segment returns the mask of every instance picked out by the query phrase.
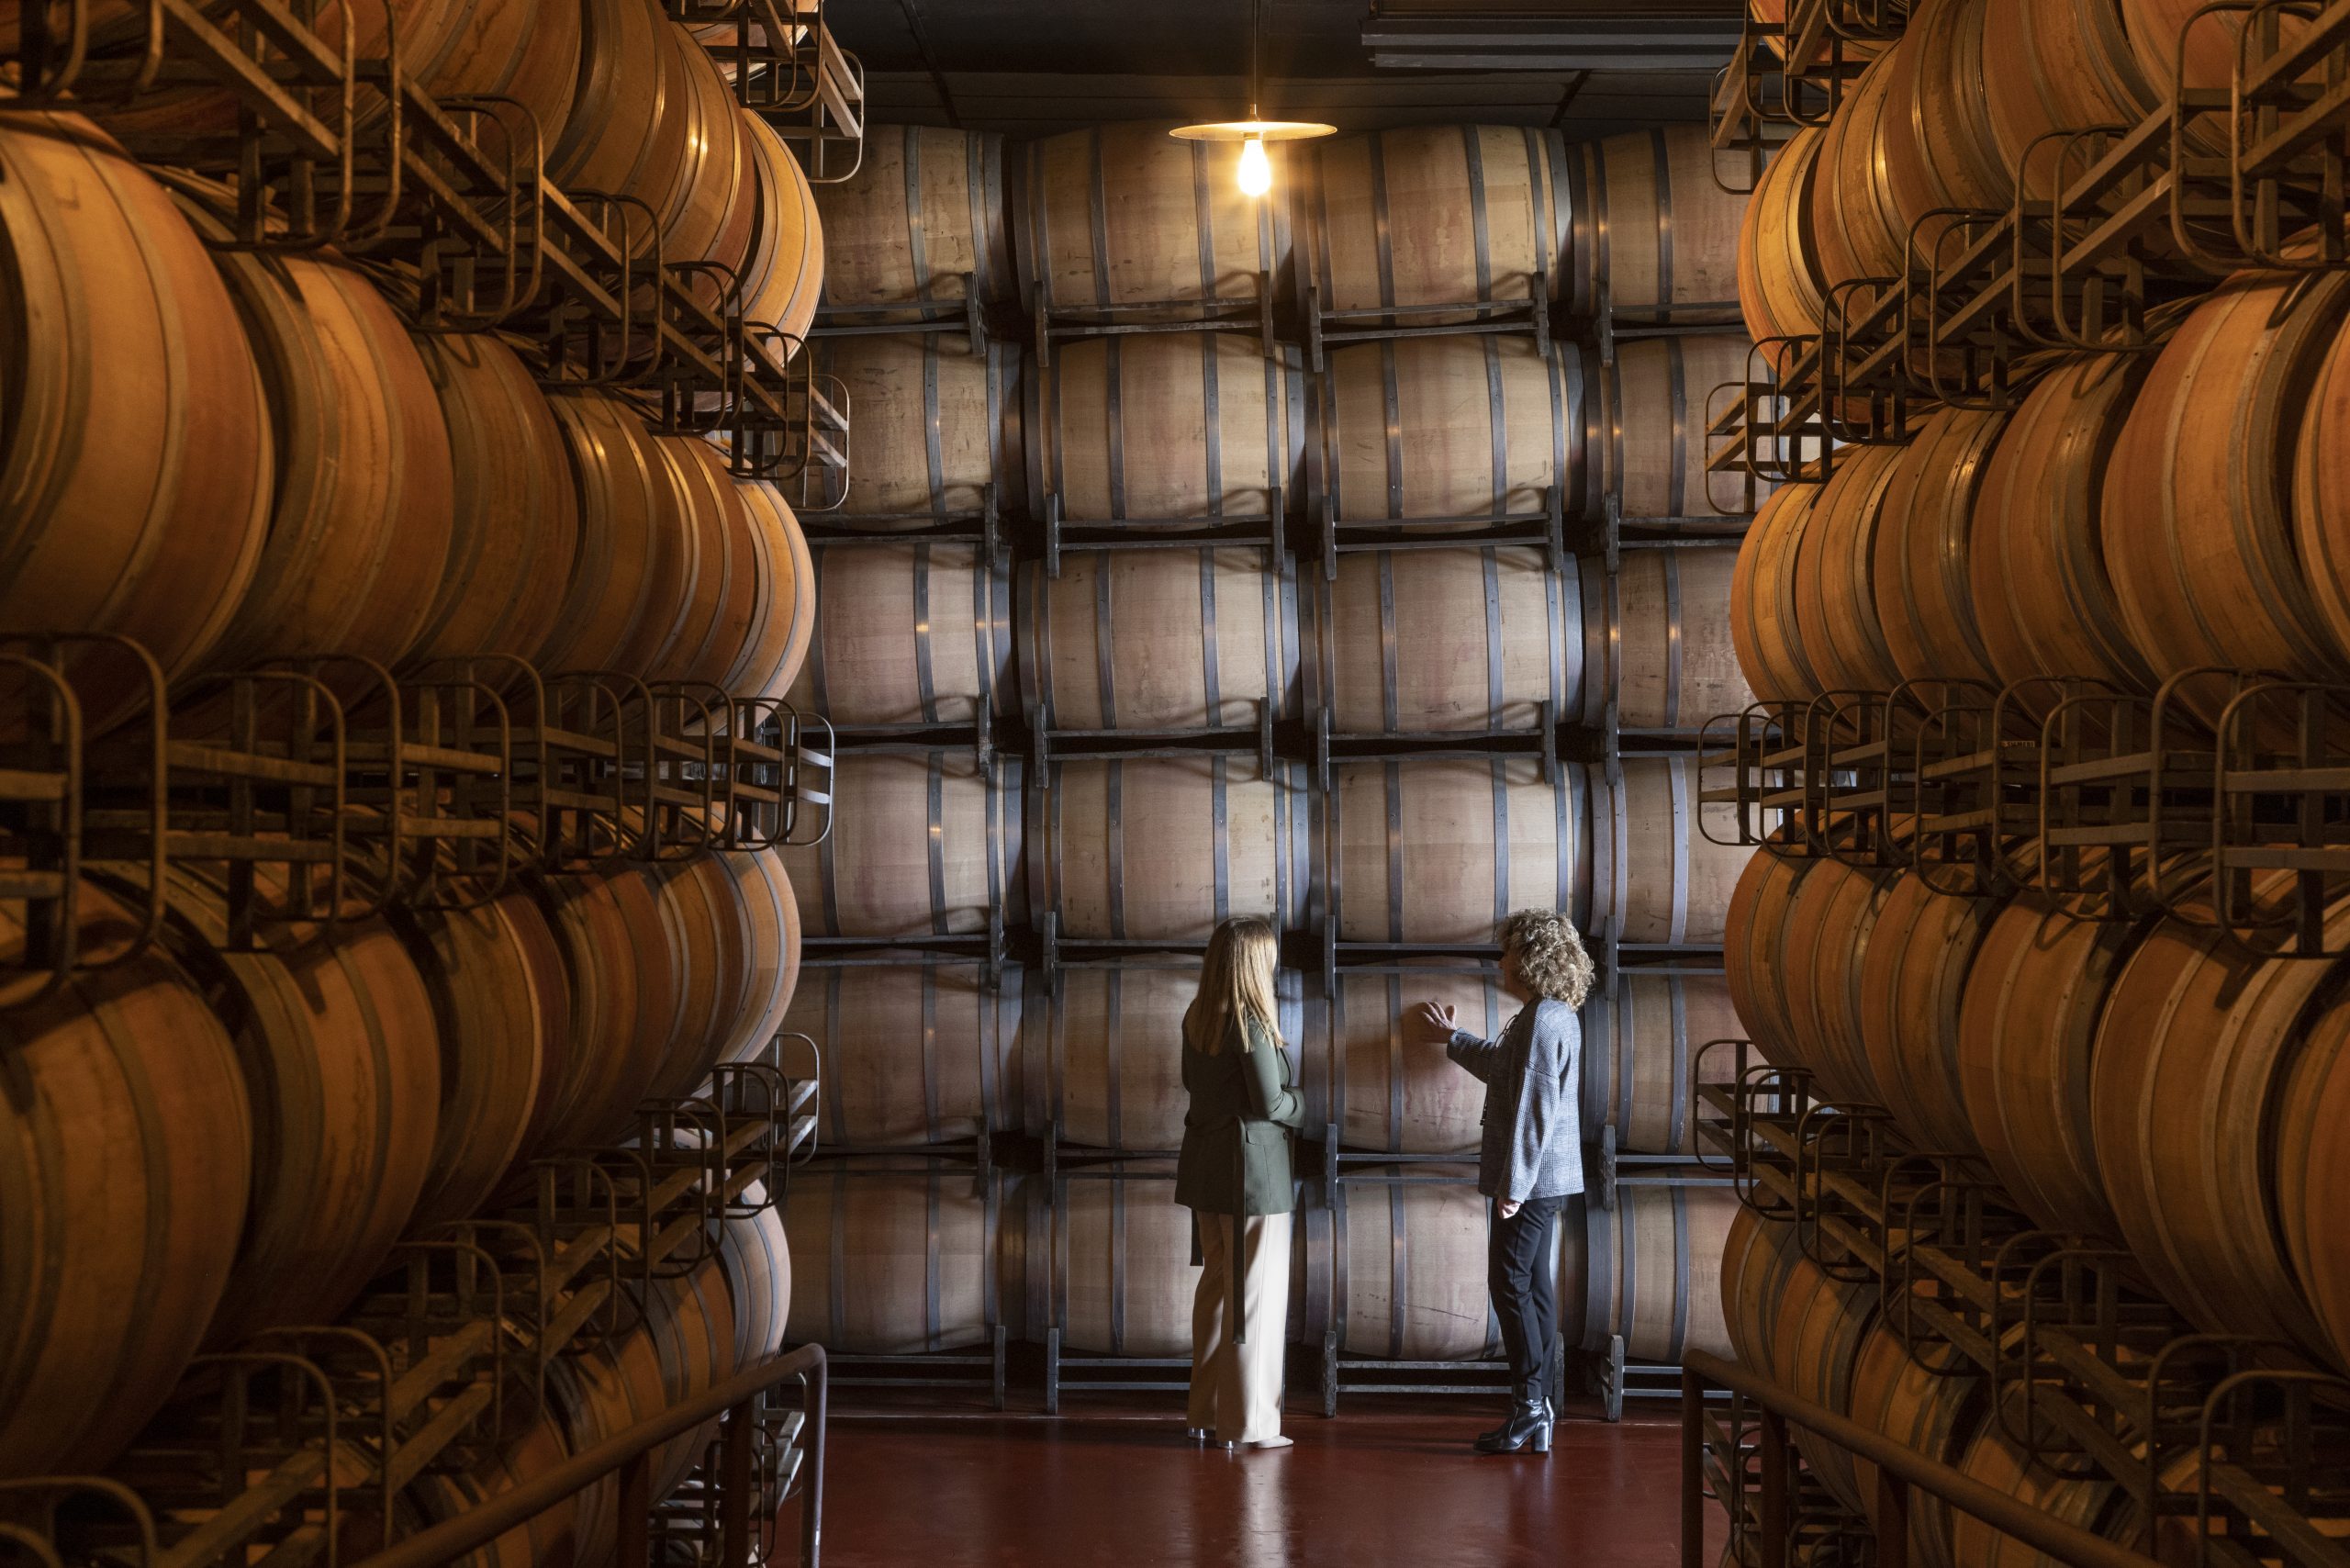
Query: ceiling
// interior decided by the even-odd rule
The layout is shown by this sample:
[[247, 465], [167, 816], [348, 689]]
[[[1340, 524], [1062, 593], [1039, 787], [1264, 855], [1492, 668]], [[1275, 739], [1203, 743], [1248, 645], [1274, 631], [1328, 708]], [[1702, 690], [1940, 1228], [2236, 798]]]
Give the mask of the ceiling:
[[[1257, 0], [1262, 10], [1263, 109], [1268, 116], [1322, 118], [1347, 129], [1459, 120], [1555, 126], [1576, 139], [1672, 121], [1702, 119], [1714, 71], [1729, 58], [1740, 0]], [[1248, 107], [1248, 0], [826, 0], [825, 14], [839, 41], [866, 64], [869, 118], [876, 122], [953, 125], [1027, 138], [1113, 118], [1231, 118]]]

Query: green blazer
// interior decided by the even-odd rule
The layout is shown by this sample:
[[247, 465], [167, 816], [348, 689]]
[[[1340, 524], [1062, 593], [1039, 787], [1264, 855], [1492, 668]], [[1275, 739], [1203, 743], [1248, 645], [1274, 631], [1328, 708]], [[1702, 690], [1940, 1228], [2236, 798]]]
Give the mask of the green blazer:
[[1275, 1036], [1252, 1023], [1248, 1049], [1230, 1036], [1218, 1055], [1198, 1050], [1186, 1037], [1181, 1053], [1182, 1081], [1190, 1097], [1177, 1172], [1176, 1201], [1200, 1213], [1249, 1216], [1290, 1213], [1294, 1206], [1290, 1142], [1292, 1129], [1304, 1126], [1304, 1104], [1292, 1085], [1288, 1055]]

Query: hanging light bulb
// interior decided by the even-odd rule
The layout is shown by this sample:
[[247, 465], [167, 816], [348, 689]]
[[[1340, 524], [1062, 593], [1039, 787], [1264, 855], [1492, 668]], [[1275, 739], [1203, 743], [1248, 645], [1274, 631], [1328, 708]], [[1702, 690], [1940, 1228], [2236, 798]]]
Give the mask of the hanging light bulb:
[[1237, 171], [1237, 182], [1242, 193], [1253, 197], [1259, 197], [1267, 194], [1271, 185], [1271, 169], [1261, 135], [1249, 135], [1243, 142]]

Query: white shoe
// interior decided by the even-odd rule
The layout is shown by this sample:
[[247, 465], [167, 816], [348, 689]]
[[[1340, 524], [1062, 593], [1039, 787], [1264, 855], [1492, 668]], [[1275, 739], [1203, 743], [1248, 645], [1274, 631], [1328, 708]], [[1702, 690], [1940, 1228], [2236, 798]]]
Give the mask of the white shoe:
[[1228, 1442], [1224, 1445], [1228, 1451], [1236, 1452], [1246, 1449], [1263, 1450], [1276, 1450], [1294, 1446], [1293, 1439], [1281, 1434], [1269, 1439], [1251, 1441]]

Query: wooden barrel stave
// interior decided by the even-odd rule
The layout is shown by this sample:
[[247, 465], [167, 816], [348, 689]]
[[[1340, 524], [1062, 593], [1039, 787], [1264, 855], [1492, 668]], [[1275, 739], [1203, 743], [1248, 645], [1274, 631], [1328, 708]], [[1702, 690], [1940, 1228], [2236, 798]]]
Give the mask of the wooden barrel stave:
[[564, 189], [632, 200], [591, 207], [590, 214], [617, 243], [642, 256], [662, 243], [666, 263], [699, 259], [666, 247], [690, 190], [699, 151], [689, 143], [693, 118], [687, 106], [699, 90], [688, 62], [688, 50], [699, 50], [653, 0], [587, 0], [583, 9], [581, 69], [568, 124], [546, 151], [546, 175]]
[[861, 1170], [835, 1164], [795, 1173], [788, 1196], [785, 1228], [793, 1240], [791, 1318], [797, 1335], [836, 1354], [905, 1354], [964, 1349], [986, 1343], [997, 1321], [998, 1248], [1005, 1199], [1000, 1177], [976, 1177], [968, 1166], [908, 1163], [907, 1168]]
[[1307, 481], [1323, 505], [1342, 523], [1432, 520], [1411, 532], [1438, 532], [1472, 526], [1455, 520], [1540, 516], [1551, 498], [1567, 516], [1583, 516], [1594, 505], [1584, 442], [1584, 373], [1580, 353], [1543, 353], [1529, 338], [1490, 335], [1446, 335], [1348, 344], [1329, 351], [1326, 369], [1311, 386], [1322, 438], [1311, 452]]
[[1620, 341], [1610, 361], [1586, 352], [1585, 386], [1596, 387], [1585, 444], [1596, 495], [1616, 498], [1621, 514], [1629, 521], [1737, 519], [1747, 509], [1744, 482], [1710, 472], [1710, 423], [1743, 393], [1751, 373], [1751, 343], [1740, 334], [1710, 333]]
[[[780, 1208], [772, 1206], [748, 1215], [730, 1215], [722, 1221], [721, 1262], [732, 1294], [736, 1332], [735, 1351], [738, 1362], [746, 1368], [775, 1357], [784, 1351], [791, 1294], [791, 1259]], [[745, 1191], [744, 1200], [754, 1204], [768, 1201], [766, 1184], [754, 1182]]]
[[1035, 906], [1056, 910], [1063, 935], [1076, 938], [1204, 940], [1219, 922], [1238, 914], [1261, 914], [1282, 931], [1300, 929], [1305, 918], [1309, 884], [1308, 794], [1300, 767], [1278, 761], [1270, 777], [1245, 755], [1057, 762], [1028, 801], [1028, 897]]
[[1493, 306], [1558, 297], [1570, 224], [1563, 141], [1556, 132], [1529, 127], [1463, 125], [1396, 128], [1312, 144], [1300, 159], [1304, 185], [1298, 196], [1306, 251], [1300, 263], [1319, 310], [1357, 313], [1352, 319], [1392, 325], [1426, 325], [1478, 319], [1481, 311], [1430, 309], [1441, 306]]
[[1315, 579], [1310, 705], [1329, 707], [1335, 734], [1376, 734], [1531, 730], [1588, 700], [1582, 689], [1585, 648], [1576, 636], [1584, 573], [1579, 563], [1558, 574], [1538, 548], [1466, 548], [1364, 552], [1341, 556], [1335, 579]]
[[1897, 61], [1887, 88], [1881, 157], [1900, 231], [1909, 236], [1911, 253], [1929, 258], [1948, 242], [1953, 209], [1974, 212], [2004, 210], [2014, 198], [2014, 180], [1994, 126], [1985, 84], [1991, 50], [1986, 39], [1989, 0], [1950, 0], [1927, 9], [1893, 47]]
[[1599, 557], [1586, 558], [1581, 571], [1583, 637], [1582, 722], [1595, 726], [1606, 723], [1612, 702], [1617, 725], [1628, 730], [1697, 731], [1720, 715], [1741, 713], [1755, 701], [1733, 641], [1731, 608], [1739, 552], [1728, 548], [1688, 546], [1623, 553], [1618, 572], [1607, 574]]
[[1067, 552], [1057, 577], [1035, 560], [1022, 567], [1017, 624], [1024, 700], [1051, 727], [1070, 730], [1256, 728], [1269, 705], [1276, 721], [1296, 711], [1300, 645], [1295, 560], [1284, 553], [1269, 571], [1264, 550], [1254, 548]]
[[1030, 364], [1024, 385], [1027, 491], [1032, 503], [1073, 522], [1191, 528], [1225, 519], [1264, 518], [1293, 493], [1304, 450], [1305, 393], [1297, 353], [1284, 347], [1270, 356], [1257, 342], [1225, 333], [1188, 332], [1087, 338], [1056, 349], [1048, 364]]
[[646, 872], [657, 888], [661, 917], [677, 958], [681, 1004], [662, 1055], [663, 1065], [649, 1089], [652, 1099], [683, 1099], [700, 1092], [714, 1067], [730, 1057], [741, 1043], [736, 1036], [751, 1009], [755, 938], [752, 911], [735, 870], [723, 854], [703, 854]]
[[2350, 333], [2338, 334], [2319, 368], [2308, 397], [2296, 454], [2293, 486], [2294, 546], [2308, 589], [2333, 648], [2350, 648], [2350, 465], [2342, 455], [2350, 450]]
[[[1854, 1369], [1851, 1414], [1855, 1421], [1884, 1435], [1933, 1462], [1956, 1466], [1980, 1432], [1987, 1415], [1987, 1393], [1981, 1378], [1932, 1368], [1911, 1356], [1898, 1336], [1881, 1319], [1870, 1331]], [[1923, 1568], [1953, 1568], [1952, 1540], [1956, 1509], [1929, 1494], [1914, 1493], [1908, 1530], [1912, 1562]], [[1863, 1510], [1878, 1529], [1885, 1528], [1876, 1466], [1856, 1455], [1851, 1466]]]
[[[860, 168], [847, 181], [822, 185], [814, 199], [823, 225], [828, 300], [833, 306], [856, 308], [862, 319], [876, 319], [875, 308], [892, 304], [934, 305], [974, 295], [987, 302], [1009, 301], [1015, 293], [1004, 226], [1003, 148], [1002, 136], [931, 127], [868, 126]], [[878, 315], [883, 320], [917, 319], [918, 311]]]
[[1013, 596], [1008, 568], [982, 566], [978, 546], [955, 543], [856, 543], [819, 546], [813, 551], [815, 625], [807, 657], [788, 696], [795, 707], [843, 725], [958, 724], [1007, 712], [1013, 699]]
[[1672, 125], [1583, 142], [1570, 151], [1572, 235], [1565, 249], [1572, 283], [1570, 308], [1577, 318], [1596, 318], [1603, 295], [1612, 311], [1685, 321], [1736, 319], [1739, 239], [1748, 197], [1723, 186], [1711, 140], [1695, 126]]
[[1700, 800], [1700, 772], [1694, 756], [1626, 756], [1611, 774], [1593, 779], [1588, 879], [1594, 897], [1586, 930], [1625, 945], [1714, 946], [1725, 940], [1730, 899], [1751, 851], [1739, 843], [1734, 806]]
[[1539, 758], [1498, 757], [1337, 762], [1335, 789], [1316, 801], [1326, 819], [1321, 836], [1327, 857], [1323, 877], [1329, 914], [1341, 941], [1456, 944], [1490, 942], [1497, 921], [1517, 907], [1540, 906], [1565, 912], [1580, 928], [1589, 928], [1595, 888], [1608, 886], [1595, 874], [1594, 820], [1598, 808], [1583, 766], [1562, 763], [1556, 781], [1544, 781]]
[[1706, 976], [1645, 975], [1631, 971], [1618, 974], [1612, 986], [1594, 991], [1583, 1013], [1584, 1047], [1581, 1064], [1583, 1130], [1588, 1138], [1604, 1124], [1614, 1127], [1617, 1148], [1627, 1152], [1695, 1154], [1698, 1152], [1691, 1098], [1700, 1084], [1725, 1084], [1734, 1080], [1737, 1055], [1728, 1048], [1706, 1049], [1712, 1042], [1745, 1038], [1726, 980]]
[[784, 1016], [783, 1028], [811, 1039], [822, 1068], [821, 1134], [822, 1146], [873, 1148], [954, 1143], [1013, 1130], [1020, 1123], [1028, 1017], [1024, 1014], [1021, 978], [1016, 968], [992, 991], [979, 965], [908, 951], [876, 955], [887, 962], [853, 966], [822, 965], [811, 973]]
[[1014, 925], [1025, 917], [1026, 893], [1022, 879], [1022, 765], [997, 757], [982, 767], [968, 752], [891, 748], [842, 753], [836, 767], [834, 830], [819, 846], [788, 846], [778, 852], [799, 900], [803, 929], [820, 936], [965, 935], [988, 930], [991, 911]]
[[[992, 486], [999, 508], [1019, 506], [1027, 483], [1020, 446], [1023, 381], [1018, 355], [997, 343], [974, 350], [968, 339], [938, 333], [856, 335], [820, 340], [814, 349], [818, 374], [835, 378], [855, 411], [856, 445], [841, 521], [849, 525], [881, 532], [925, 528], [957, 514], [983, 512]], [[1260, 434], [1254, 448], [1236, 447], [1235, 457], [1265, 445]]]

